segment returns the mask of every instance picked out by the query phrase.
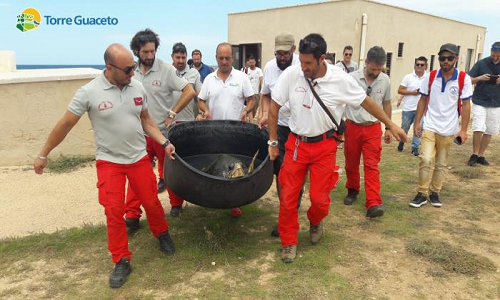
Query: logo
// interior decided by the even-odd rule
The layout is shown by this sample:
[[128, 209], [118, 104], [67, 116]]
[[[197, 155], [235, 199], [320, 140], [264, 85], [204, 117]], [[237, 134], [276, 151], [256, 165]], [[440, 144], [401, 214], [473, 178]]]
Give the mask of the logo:
[[375, 93], [379, 94], [382, 94], [383, 92], [384, 91], [380, 88], [376, 90], [378, 91]]
[[136, 106], [143, 105], [143, 98], [141, 97], [135, 97], [134, 100]]
[[454, 86], [453, 85], [450, 89], [450, 94], [453, 96], [457, 96], [458, 94], [458, 87]]
[[26, 32], [37, 28], [40, 24], [41, 20], [41, 16], [39, 12], [35, 9], [33, 8], [26, 8], [22, 13], [17, 16], [17, 23], [16, 28], [17, 28], [22, 32]]
[[108, 101], [104, 101], [100, 103], [98, 107], [98, 110], [101, 111], [107, 110], [113, 108], [113, 104], [110, 102]]
[[152, 83], [153, 86], [161, 86], [161, 82], [158, 80], [154, 80]]

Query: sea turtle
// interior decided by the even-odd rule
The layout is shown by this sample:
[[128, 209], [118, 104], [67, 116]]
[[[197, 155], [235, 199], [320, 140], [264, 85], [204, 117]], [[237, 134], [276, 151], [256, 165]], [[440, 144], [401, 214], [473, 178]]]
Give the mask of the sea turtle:
[[239, 159], [235, 157], [230, 155], [224, 154], [218, 157], [218, 158], [205, 168], [202, 169], [203, 172], [216, 176], [226, 178], [237, 178], [253, 172], [254, 168], [255, 160], [259, 152], [258, 149], [253, 157], [251, 162], [248, 167]]

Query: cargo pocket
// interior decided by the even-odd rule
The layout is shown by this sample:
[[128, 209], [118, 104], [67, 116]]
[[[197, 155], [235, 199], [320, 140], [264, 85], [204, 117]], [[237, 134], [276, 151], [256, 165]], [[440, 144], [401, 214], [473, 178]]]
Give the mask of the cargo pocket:
[[96, 185], [96, 186], [98, 189], [98, 200], [101, 205], [105, 207], [105, 205], [107, 202], [107, 193], [105, 181], [104, 180], [102, 181], [98, 181]]

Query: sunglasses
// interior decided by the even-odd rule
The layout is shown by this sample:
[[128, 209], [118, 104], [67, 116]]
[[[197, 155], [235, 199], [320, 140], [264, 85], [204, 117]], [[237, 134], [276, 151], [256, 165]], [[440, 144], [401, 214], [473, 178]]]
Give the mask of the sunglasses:
[[129, 75], [136, 67], [136, 63], [134, 63], [134, 66], [128, 66], [124, 68], [117, 67], [117, 66], [110, 63], [107, 63], [113, 67], [123, 71], [126, 75]]
[[370, 94], [372, 91], [372, 87], [370, 86], [369, 85], [366, 91], [367, 96], [370, 96]]
[[426, 65], [424, 64], [415, 64], [415, 66], [419, 67], [423, 67]]
[[441, 62], [445, 62], [443, 61], [448, 60], [449, 62], [454, 61], [456, 57], [454, 56], [439, 56], [439, 61]]
[[319, 45], [314, 42], [303, 39], [301, 39], [299, 43], [299, 50], [300, 52], [304, 52], [315, 51], [318, 47], [319, 49]]
[[344, 53], [344, 56], [352, 56], [352, 53]]
[[274, 53], [276, 58], [280, 59], [283, 58], [288, 58], [293, 54], [289, 51], [287, 52], [276, 52]]

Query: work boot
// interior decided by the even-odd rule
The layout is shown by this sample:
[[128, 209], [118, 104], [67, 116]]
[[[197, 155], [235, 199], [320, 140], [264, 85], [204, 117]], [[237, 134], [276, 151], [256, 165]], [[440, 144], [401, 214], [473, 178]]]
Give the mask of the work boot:
[[136, 234], [139, 229], [140, 229], [140, 225], [139, 218], [126, 218], [125, 221], [126, 226], [128, 230], [127, 231], [128, 236], [130, 237]]
[[128, 276], [131, 273], [132, 269], [130, 264], [127, 258], [123, 258], [117, 263], [116, 263], [115, 267], [109, 278], [109, 284], [111, 288], [118, 288], [120, 287], [125, 283]]
[[373, 205], [375, 206], [372, 206], [367, 210], [366, 217], [373, 218], [379, 217], [383, 216], [384, 212], [378, 205]]
[[242, 212], [240, 208], [238, 207], [236, 208], [232, 208], [231, 211], [231, 216], [235, 218], [238, 218], [242, 216]]
[[166, 253], [167, 255], [171, 255], [175, 253], [175, 246], [173, 241], [170, 236], [168, 231], [166, 231], [158, 237], [160, 243], [160, 247], [161, 251]]
[[179, 217], [183, 210], [182, 206], [174, 206], [171, 208], [170, 215], [170, 216], [175, 217]]
[[162, 193], [163, 192], [166, 190], [166, 184], [164, 179], [162, 178], [160, 178], [158, 184], [158, 193]]
[[281, 251], [282, 257], [282, 261], [285, 263], [289, 263], [293, 262], [296, 257], [297, 251], [297, 245], [290, 245], [282, 248], [282, 253]]
[[468, 162], [468, 166], [472, 166], [476, 165], [476, 164], [478, 161], [478, 155], [474, 154], [472, 154]]
[[485, 159], [486, 158], [482, 156], [478, 156], [477, 161], [477, 163], [482, 165], [484, 166], [488, 166], [491, 164]]
[[359, 192], [354, 189], [348, 188], [348, 193], [346, 197], [345, 197], [343, 201], [345, 205], [352, 205], [355, 200], [356, 200], [359, 193]]
[[318, 243], [322, 236], [323, 232], [323, 227], [322, 223], [317, 224], [319, 225], [314, 225], [310, 224], [310, 231], [309, 229], [310, 236], [310, 240], [313, 245]]

